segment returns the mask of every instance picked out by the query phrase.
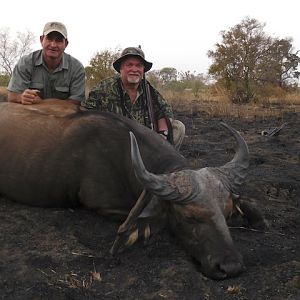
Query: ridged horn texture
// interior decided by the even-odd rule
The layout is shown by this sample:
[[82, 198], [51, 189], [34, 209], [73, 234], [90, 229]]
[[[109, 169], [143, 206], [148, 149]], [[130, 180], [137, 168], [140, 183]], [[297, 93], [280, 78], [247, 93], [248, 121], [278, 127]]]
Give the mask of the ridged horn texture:
[[[182, 204], [184, 204], [194, 200], [201, 191], [199, 190], [201, 185], [196, 180], [200, 178], [194, 175], [202, 169], [197, 171], [189, 170], [184, 170], [166, 174], [157, 175], [147, 171], [142, 160], [137, 142], [134, 134], [130, 131], [131, 145], [131, 157], [136, 177], [139, 180], [146, 190], [155, 195], [166, 200], [173, 201]], [[246, 175], [246, 171], [249, 166], [249, 153], [247, 144], [240, 134], [234, 129], [225, 123], [220, 124], [233, 134], [238, 146], [235, 154], [232, 160], [221, 167], [206, 168], [211, 172], [220, 180], [227, 189], [233, 193], [237, 193], [237, 189], [242, 183]]]
[[228, 131], [232, 133], [237, 143], [237, 149], [235, 154], [232, 160], [221, 167], [211, 168], [210, 169], [223, 183], [231, 192], [236, 193], [237, 188], [242, 184], [244, 180], [246, 175], [246, 171], [249, 166], [249, 152], [248, 147], [245, 141], [238, 131], [237, 131], [225, 123], [221, 122], [221, 125], [227, 129]]
[[158, 194], [163, 196], [173, 192], [172, 191], [169, 187], [162, 183], [162, 177], [164, 177], [164, 175], [156, 175], [147, 171], [144, 165], [135, 136], [132, 132], [130, 132], [131, 146], [131, 155], [134, 171], [137, 178], [144, 186], [146, 189], [154, 194]]
[[190, 178], [189, 170], [185, 171], [174, 172], [169, 174], [165, 174], [157, 175], [147, 171], [144, 165], [135, 136], [132, 132], [130, 132], [131, 144], [131, 155], [134, 171], [137, 178], [141, 183], [144, 187], [147, 190], [151, 193], [165, 200], [174, 201], [178, 200], [182, 203], [190, 201], [197, 192], [193, 190], [192, 178]]

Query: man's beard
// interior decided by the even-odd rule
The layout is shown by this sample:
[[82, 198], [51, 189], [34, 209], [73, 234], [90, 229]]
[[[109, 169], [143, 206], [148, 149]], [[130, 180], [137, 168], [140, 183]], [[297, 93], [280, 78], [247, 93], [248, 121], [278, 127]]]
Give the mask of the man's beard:
[[140, 76], [136, 76], [128, 75], [127, 78], [128, 83], [135, 84], [140, 83], [140, 82], [142, 78]]

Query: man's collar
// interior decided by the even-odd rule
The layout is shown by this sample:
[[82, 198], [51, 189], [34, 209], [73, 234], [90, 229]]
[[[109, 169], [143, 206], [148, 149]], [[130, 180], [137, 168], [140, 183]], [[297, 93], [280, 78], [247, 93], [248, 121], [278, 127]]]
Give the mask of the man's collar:
[[[66, 54], [64, 53], [63, 52], [62, 59], [59, 65], [56, 69], [58, 71], [62, 70], [63, 69], [68, 69], [69, 67], [69, 62], [67, 58], [66, 59]], [[44, 63], [43, 58], [43, 53], [41, 49], [40, 52], [35, 62], [35, 66], [38, 66], [44, 64], [46, 66]]]

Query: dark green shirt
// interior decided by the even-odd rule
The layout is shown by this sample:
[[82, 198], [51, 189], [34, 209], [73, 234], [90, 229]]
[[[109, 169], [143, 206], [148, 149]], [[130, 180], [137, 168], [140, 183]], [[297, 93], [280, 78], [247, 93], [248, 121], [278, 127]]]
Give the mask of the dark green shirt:
[[42, 50], [38, 50], [22, 57], [14, 68], [12, 77], [9, 83], [8, 90], [12, 92], [21, 93], [27, 88], [40, 90], [41, 97], [45, 99], [49, 98], [70, 99], [81, 101], [85, 99], [85, 71], [83, 65], [76, 59], [70, 55], [64, 53], [62, 59], [61, 63], [57, 69], [53, 72], [49, 72], [46, 65], [43, 63]]
[[[87, 109], [94, 109], [96, 110], [112, 112], [124, 115], [139, 122], [144, 125], [149, 126], [149, 123], [145, 122], [145, 117], [149, 118], [147, 109], [145, 109], [145, 93], [140, 85], [138, 89], [138, 96], [135, 102], [132, 104], [129, 96], [122, 86], [120, 76], [118, 75], [103, 80], [91, 90], [88, 98], [80, 104]], [[149, 84], [152, 98], [154, 116], [156, 121], [162, 118], [173, 118], [173, 114], [171, 106], [167, 103], [158, 91], [154, 87]]]

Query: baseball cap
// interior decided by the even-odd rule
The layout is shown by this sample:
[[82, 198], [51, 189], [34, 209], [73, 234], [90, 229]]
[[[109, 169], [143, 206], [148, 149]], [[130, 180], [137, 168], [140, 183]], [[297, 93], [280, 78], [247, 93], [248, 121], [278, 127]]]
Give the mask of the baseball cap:
[[64, 38], [67, 39], [67, 30], [65, 26], [65, 25], [60, 22], [49, 22], [45, 24], [43, 31], [43, 35], [48, 35], [50, 33], [55, 31], [58, 32], [63, 35]]

